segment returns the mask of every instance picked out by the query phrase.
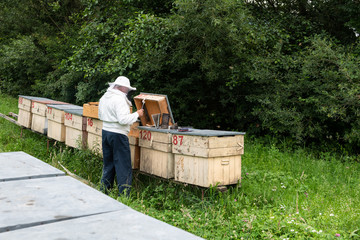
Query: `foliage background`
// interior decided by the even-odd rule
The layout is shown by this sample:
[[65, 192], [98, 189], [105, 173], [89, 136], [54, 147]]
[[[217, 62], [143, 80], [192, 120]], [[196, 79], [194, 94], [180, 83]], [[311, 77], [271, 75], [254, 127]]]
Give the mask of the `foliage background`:
[[356, 153], [359, 149], [359, 100], [360, 48], [358, 35], [360, 27], [360, 3], [355, 0], [286, 1], [194, 0], [160, 0], [156, 1], [122, 0], [86, 0], [2, 0], [0, 6], [0, 92], [15, 96], [19, 94], [42, 96], [78, 104], [98, 100], [107, 87], [107, 82], [111, 82], [119, 75], [127, 75], [139, 91], [166, 94], [169, 98], [175, 119], [181, 126], [242, 131], [258, 136], [273, 135], [288, 139], [294, 145], [320, 146], [337, 151]]

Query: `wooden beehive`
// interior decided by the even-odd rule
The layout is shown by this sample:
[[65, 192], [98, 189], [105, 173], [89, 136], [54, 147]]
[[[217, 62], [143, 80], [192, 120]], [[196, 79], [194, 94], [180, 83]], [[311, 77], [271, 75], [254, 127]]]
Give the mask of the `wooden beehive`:
[[140, 170], [147, 173], [157, 176], [169, 179], [170, 178], [174, 178], [174, 155], [172, 152], [172, 142], [171, 144], [172, 134], [167, 130], [161, 129], [156, 129], [149, 127], [137, 127], [140, 129], [139, 134], [139, 146], [141, 147], [140, 154]]
[[47, 134], [48, 125], [47, 116], [46, 118], [47, 110], [47, 105], [50, 104], [55, 105], [60, 104], [64, 105], [69, 103], [67, 103], [53, 100], [49, 99], [31, 99], [31, 107], [32, 119], [31, 128], [32, 130], [43, 134]]
[[82, 106], [81, 109], [76, 110], [72, 109], [65, 110], [65, 116], [64, 120], [65, 130], [66, 131], [65, 144], [72, 147], [77, 148], [85, 147], [86, 145], [87, 139], [86, 124], [87, 118], [82, 116]]
[[[140, 118], [142, 126], [155, 126], [159, 125], [159, 127], [168, 128], [167, 126], [170, 126], [174, 124], [174, 119], [172, 115], [171, 109], [166, 95], [155, 94], [147, 93], [139, 93], [141, 94], [133, 98], [137, 109], [144, 108], [144, 115]], [[153, 120], [158, 117], [160, 119], [156, 122]], [[145, 102], [144, 104], [143, 99]]]
[[175, 165], [175, 180], [182, 182], [204, 187], [219, 185], [229, 185], [238, 183], [241, 179], [241, 156], [244, 152], [244, 133], [212, 130], [201, 130], [193, 129], [189, 132], [179, 132], [172, 135], [172, 152], [174, 153]]
[[93, 119], [99, 119], [98, 112], [98, 108], [99, 102], [88, 102], [90, 103], [83, 104], [83, 116], [92, 118]]
[[47, 135], [48, 137], [58, 141], [65, 142], [66, 131], [64, 123], [65, 121], [65, 110], [74, 109], [81, 109], [81, 106], [74, 105], [70, 104], [60, 105], [62, 104], [56, 105], [49, 104], [48, 106], [47, 104], [47, 113], [46, 115], [48, 123], [48, 128]]
[[19, 111], [18, 116], [18, 123], [22, 126], [23, 126], [27, 128], [31, 128], [32, 118], [31, 107], [32, 109], [32, 99], [50, 100], [50, 99], [34, 97], [33, 96], [29, 96], [19, 95], [18, 104]]

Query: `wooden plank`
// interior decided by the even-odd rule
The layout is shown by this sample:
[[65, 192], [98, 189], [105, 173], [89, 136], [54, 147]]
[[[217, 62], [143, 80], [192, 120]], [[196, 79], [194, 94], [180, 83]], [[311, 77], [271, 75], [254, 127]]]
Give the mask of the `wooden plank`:
[[140, 139], [139, 142], [139, 146], [141, 147], [148, 148], [164, 152], [172, 152], [172, 144], [163, 143], [159, 142], [148, 141], [146, 140]]
[[190, 147], [190, 146], [186, 148], [182, 147], [179, 148], [179, 147], [173, 144], [172, 147], [172, 152], [177, 154], [181, 154], [190, 156], [205, 157], [219, 157], [226, 156], [241, 155], [244, 153], [242, 148], [235, 147], [227, 148], [205, 149], [207, 148]]
[[132, 136], [128, 136], [129, 142], [130, 145], [134, 145], [138, 146], [139, 144], [139, 138]]
[[215, 186], [216, 184], [223, 185], [228, 185], [235, 184], [241, 180], [241, 156], [234, 156], [214, 158], [209, 158], [195, 157], [183, 155], [175, 154], [174, 158], [175, 160], [175, 180], [180, 182], [187, 183], [199, 186], [206, 187]]
[[96, 135], [102, 136], [102, 132], [103, 122], [100, 120], [95, 118], [87, 117], [86, 126], [86, 131], [87, 131]]
[[31, 112], [23, 109], [19, 109], [18, 120], [19, 125], [23, 126], [27, 128], [31, 128], [32, 116]]
[[19, 126], [23, 126], [21, 124], [16, 121], [16, 120], [9, 117], [4, 114], [0, 113], [0, 117], [1, 117]]
[[234, 136], [230, 136], [214, 137], [209, 137], [208, 147], [211, 149], [214, 148], [222, 148], [239, 147], [243, 147], [244, 145], [244, 135], [238, 135]]
[[82, 130], [81, 130], [68, 126], [65, 125], [66, 132], [65, 135], [65, 144], [71, 147], [76, 148], [81, 148], [82, 144], [82, 137], [83, 135]]
[[174, 155], [171, 153], [167, 153], [147, 148], [141, 148], [140, 153], [140, 171], [168, 179], [174, 177]]
[[177, 144], [177, 149], [192, 147], [201, 148], [205, 148], [209, 149], [216, 148], [224, 148], [239, 147], [243, 147], [244, 145], [244, 136], [242, 135], [230, 136], [225, 136], [219, 137], [215, 136], [211, 137], [199, 136], [186, 135], [178, 134], [174, 134], [172, 137], [172, 141], [176, 146]]
[[133, 136], [137, 138], [139, 138], [139, 136], [140, 130], [136, 127], [138, 127], [140, 123], [141, 122], [137, 121], [131, 125], [129, 134], [127, 135], [129, 136]]
[[165, 143], [171, 143], [172, 138], [172, 134], [153, 131], [147, 130], [140, 130], [139, 133], [139, 139], [146, 141], [158, 142]]
[[65, 125], [62, 123], [57, 122], [50, 119], [48, 119], [48, 128], [47, 135], [48, 137], [56, 140], [61, 142], [65, 142], [65, 133], [66, 135]]
[[140, 167], [140, 152], [141, 150], [139, 146], [133, 145], [130, 144], [131, 159], [132, 169], [139, 169]]
[[31, 129], [36, 132], [42, 133], [43, 134], [47, 134], [48, 122], [46, 117], [44, 116], [38, 115], [36, 114], [32, 114], [32, 118]]
[[10, 116], [14, 118], [18, 119], [18, 114], [12, 113], [14, 112], [9, 112], [8, 116]]

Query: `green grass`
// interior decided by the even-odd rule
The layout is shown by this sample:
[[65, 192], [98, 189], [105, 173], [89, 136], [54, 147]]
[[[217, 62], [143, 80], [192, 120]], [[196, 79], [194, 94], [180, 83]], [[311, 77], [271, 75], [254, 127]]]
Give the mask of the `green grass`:
[[[242, 180], [240, 185], [228, 187], [228, 191], [222, 193], [213, 188], [205, 189], [148, 176], [134, 171], [133, 189], [129, 198], [121, 197], [118, 200], [139, 211], [207, 239], [354, 239], [360, 239], [360, 167], [355, 156], [340, 156], [330, 153], [322, 153], [320, 158], [315, 156], [303, 149], [292, 151], [279, 150], [272, 142], [266, 144], [246, 136], [245, 144], [245, 154], [242, 159]], [[59, 162], [72, 172], [98, 185], [101, 173], [101, 158], [87, 151], [78, 150], [67, 147], [63, 144], [52, 141], [48, 150], [46, 144], [47, 138], [28, 130], [24, 130], [22, 139], [20, 135], [20, 127], [0, 118], [0, 152], [13, 151], [23, 151], [36, 157], [61, 169]], [[17, 112], [17, 99], [0, 94], [0, 113]], [[117, 199], [117, 193], [115, 189], [110, 195]], [[340, 237], [335, 236], [340, 233]]]

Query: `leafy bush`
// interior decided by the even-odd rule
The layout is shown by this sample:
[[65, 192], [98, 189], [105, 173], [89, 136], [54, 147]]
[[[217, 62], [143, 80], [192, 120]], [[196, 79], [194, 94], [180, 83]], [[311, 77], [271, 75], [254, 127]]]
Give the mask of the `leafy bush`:
[[18, 39], [15, 39], [8, 44], [0, 46], [0, 76], [1, 90], [6, 93], [13, 95], [22, 94], [30, 94], [35, 87], [36, 83], [43, 80], [51, 67], [48, 58], [44, 52], [36, 46], [34, 38], [24, 36]]
[[[359, 59], [345, 52], [343, 48], [337, 46], [330, 40], [320, 37], [314, 37], [302, 52], [289, 55], [282, 54], [280, 50], [263, 58], [259, 57], [253, 63], [257, 70], [250, 74], [257, 90], [247, 99], [255, 104], [253, 114], [258, 117], [262, 123], [262, 128], [274, 134], [289, 136], [300, 141], [316, 141], [334, 140], [343, 142], [353, 140], [359, 130], [359, 111], [360, 103], [359, 99], [360, 87], [359, 81], [360, 77]], [[349, 126], [353, 127], [350, 134]]]

